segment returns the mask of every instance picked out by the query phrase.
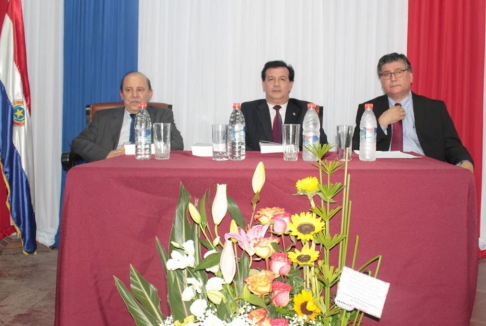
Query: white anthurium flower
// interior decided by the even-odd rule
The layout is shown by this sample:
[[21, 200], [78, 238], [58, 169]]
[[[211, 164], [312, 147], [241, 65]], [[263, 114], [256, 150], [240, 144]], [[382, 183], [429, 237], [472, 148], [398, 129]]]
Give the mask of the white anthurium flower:
[[223, 289], [223, 285], [225, 282], [222, 278], [216, 277], [212, 277], [214, 278], [210, 278], [206, 284], [206, 290], [209, 291], [219, 291]]
[[[215, 274], [219, 271], [219, 264], [217, 264], [210, 268], [207, 268], [206, 271], [211, 272]], [[204, 258], [206, 258], [210, 255], [217, 252], [218, 251], [214, 250], [215, 249], [209, 251], [204, 254]]]
[[203, 299], [198, 299], [193, 302], [194, 303], [190, 306], [190, 310], [192, 314], [198, 318], [202, 318], [203, 317], [208, 305], [207, 301]]
[[203, 285], [203, 283], [197, 279], [190, 277], [192, 278], [187, 278], [186, 282], [187, 284], [192, 286], [197, 293], [201, 293], [201, 289]]
[[194, 242], [193, 240], [189, 240], [182, 244], [182, 246], [184, 250], [188, 255], [193, 256], [195, 255], [195, 249]]
[[221, 222], [222, 220], [225, 216], [227, 212], [228, 202], [227, 204], [226, 188], [226, 184], [217, 184], [217, 189], [215, 197], [213, 202], [212, 209], [212, 215], [214, 223], [217, 227]]
[[189, 286], [190, 287], [185, 288], [183, 292], [181, 297], [182, 301], [190, 301], [194, 299], [195, 297], [195, 292], [193, 287]]
[[171, 253], [171, 257], [172, 258], [167, 261], [167, 269], [169, 270], [184, 269], [188, 267], [194, 267], [195, 265], [195, 260], [194, 256], [190, 256], [183, 254], [177, 250], [173, 250]]

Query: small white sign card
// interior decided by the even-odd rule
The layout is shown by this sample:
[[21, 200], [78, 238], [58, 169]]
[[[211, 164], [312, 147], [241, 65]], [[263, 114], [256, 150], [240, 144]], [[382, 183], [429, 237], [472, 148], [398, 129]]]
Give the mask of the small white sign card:
[[380, 280], [359, 272], [345, 266], [342, 271], [335, 301], [338, 306], [346, 310], [358, 309], [370, 315], [380, 318], [389, 288], [390, 284]]

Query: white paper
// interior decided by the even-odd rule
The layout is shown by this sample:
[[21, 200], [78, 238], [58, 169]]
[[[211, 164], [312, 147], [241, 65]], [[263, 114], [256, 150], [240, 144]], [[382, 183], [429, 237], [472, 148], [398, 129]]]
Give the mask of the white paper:
[[[402, 158], [408, 159], [418, 158], [422, 157], [418, 154], [414, 155], [398, 151], [376, 151], [376, 158], [397, 158], [404, 159]], [[354, 152], [359, 155], [359, 150], [355, 150]]]
[[260, 149], [261, 153], [283, 153], [283, 146], [281, 143], [265, 142], [260, 142]]
[[335, 301], [337, 305], [347, 310], [358, 309], [370, 315], [380, 318], [389, 288], [390, 284], [362, 273], [356, 271], [345, 266], [342, 271]]
[[193, 145], [192, 146], [192, 153], [194, 156], [205, 157], [212, 157], [213, 151], [212, 144], [209, 144], [197, 143]]

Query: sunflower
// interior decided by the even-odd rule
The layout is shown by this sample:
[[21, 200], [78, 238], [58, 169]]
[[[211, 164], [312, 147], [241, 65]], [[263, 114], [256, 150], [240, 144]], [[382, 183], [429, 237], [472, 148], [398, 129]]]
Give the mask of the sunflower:
[[318, 179], [315, 177], [306, 177], [308, 178], [304, 178], [297, 181], [295, 186], [297, 190], [298, 194], [313, 195], [317, 192], [319, 183]]
[[294, 310], [298, 316], [303, 316], [305, 320], [312, 319], [310, 320], [315, 320], [316, 316], [320, 313], [320, 309], [318, 307], [316, 303], [317, 299], [313, 299], [311, 291], [302, 290], [302, 292], [295, 296], [293, 300], [294, 302]]
[[303, 265], [311, 265], [317, 260], [319, 256], [319, 252], [315, 250], [315, 246], [314, 244], [310, 249], [307, 243], [306, 245], [304, 245], [301, 251], [297, 250], [296, 248], [294, 252], [292, 252], [288, 253], [288, 257], [290, 258], [292, 262], [294, 262], [302, 266]]
[[288, 227], [291, 234], [298, 237], [298, 239], [306, 241], [312, 240], [314, 234], [320, 232], [324, 228], [324, 223], [321, 218], [317, 218], [315, 214], [307, 212], [307, 213], [296, 214], [291, 216], [291, 222]]

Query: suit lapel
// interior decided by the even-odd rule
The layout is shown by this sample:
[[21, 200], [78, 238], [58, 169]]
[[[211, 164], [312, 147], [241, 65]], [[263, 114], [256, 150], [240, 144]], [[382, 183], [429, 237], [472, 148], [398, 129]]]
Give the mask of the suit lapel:
[[258, 105], [257, 110], [257, 114], [258, 120], [261, 125], [261, 128], [264, 134], [265, 139], [271, 141], [273, 140], [272, 129], [272, 124], [269, 111], [268, 106], [265, 100]]
[[415, 130], [420, 144], [422, 144], [422, 140], [421, 138], [423, 127], [427, 127], [425, 126], [421, 125], [424, 120], [423, 115], [424, 111], [422, 109], [422, 104], [419, 97], [415, 94], [412, 91], [412, 99], [414, 116], [414, 120]]
[[115, 150], [118, 145], [124, 116], [125, 110], [125, 108], [120, 108], [122, 109], [114, 110], [112, 118], [110, 125], [110, 127], [113, 131], [112, 134], [112, 138]]
[[298, 118], [300, 114], [301, 109], [291, 100], [290, 99], [287, 105], [286, 114], [284, 121], [285, 124], [297, 124], [299, 123]]

